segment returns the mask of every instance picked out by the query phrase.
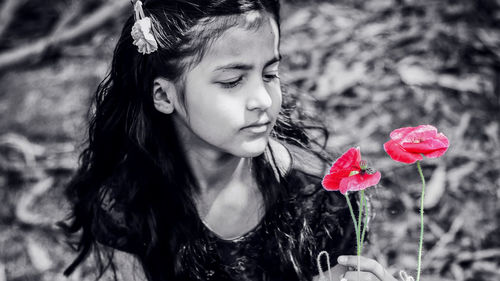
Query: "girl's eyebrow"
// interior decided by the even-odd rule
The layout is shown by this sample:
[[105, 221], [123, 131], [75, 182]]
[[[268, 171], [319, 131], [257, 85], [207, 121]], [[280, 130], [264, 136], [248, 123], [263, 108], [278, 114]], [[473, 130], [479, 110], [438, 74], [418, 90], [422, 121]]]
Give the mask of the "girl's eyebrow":
[[[251, 70], [255, 67], [254, 66], [250, 64], [236, 63], [231, 63], [226, 65], [220, 66], [213, 70], [213, 72], [221, 70], [244, 70], [246, 71]], [[271, 59], [265, 63], [264, 68], [275, 63], [280, 61], [282, 57], [280, 53], [278, 57], [276, 57], [276, 56]]]

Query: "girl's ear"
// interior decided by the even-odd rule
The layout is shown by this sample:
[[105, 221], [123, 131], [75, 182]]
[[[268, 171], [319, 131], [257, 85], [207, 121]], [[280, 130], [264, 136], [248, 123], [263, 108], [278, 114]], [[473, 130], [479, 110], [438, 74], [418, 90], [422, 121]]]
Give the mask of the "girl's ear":
[[166, 114], [171, 114], [175, 109], [177, 105], [175, 103], [177, 100], [177, 93], [175, 85], [170, 81], [164, 78], [159, 77], [154, 79], [153, 84], [153, 97], [154, 107], [159, 111]]

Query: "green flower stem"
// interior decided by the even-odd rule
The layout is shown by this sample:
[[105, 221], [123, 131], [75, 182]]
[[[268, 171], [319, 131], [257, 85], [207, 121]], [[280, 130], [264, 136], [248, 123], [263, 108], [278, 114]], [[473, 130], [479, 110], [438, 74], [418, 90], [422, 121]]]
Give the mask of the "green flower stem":
[[355, 215], [349, 198], [347, 192], [345, 195], [346, 199], [350, 212], [352, 219], [354, 223], [355, 232], [356, 236], [356, 240], [358, 248], [359, 248], [359, 236], [360, 238], [359, 230], [357, 226], [358, 225], [356, 220], [356, 216]]
[[[362, 232], [361, 231], [362, 217], [363, 213], [364, 197], [364, 190], [361, 190], [360, 202], [358, 208], [359, 208], [358, 225], [358, 233]], [[361, 239], [361, 233], [358, 238], [357, 257], [358, 279], [359, 281], [360, 275], [360, 258], [363, 245], [362, 243], [363, 243]]]
[[367, 203], [365, 198], [364, 204], [363, 204], [365, 208], [365, 220], [363, 226], [361, 237], [361, 251], [360, 251], [362, 254], [363, 245], [364, 247], [365, 232], [367, 227], [369, 214], [368, 204]]
[[417, 276], [416, 280], [418, 281], [420, 280], [421, 268], [421, 261], [422, 253], [424, 229], [424, 206], [425, 184], [425, 179], [421, 168], [420, 161], [417, 161], [417, 168], [422, 181], [422, 191], [421, 195], [420, 214], [421, 221], [420, 230], [420, 238], [419, 242], [418, 259]]
[[[364, 190], [361, 190], [361, 193], [359, 207], [358, 225], [357, 227], [359, 232], [361, 230], [362, 218], [364, 202]], [[358, 237], [358, 242], [360, 245], [360, 247], [358, 247], [358, 253], [357, 251], [358, 256], [361, 255], [361, 246], [362, 248], [361, 240], [361, 236]]]
[[[361, 250], [360, 239], [360, 230], [359, 226], [360, 226], [356, 220], [356, 217], [347, 193], [345, 195], [347, 202], [351, 215], [354, 225], [356, 237], [357, 247], [358, 266], [357, 267], [358, 275], [358, 279], [359, 281], [360, 269], [360, 254]], [[360, 215], [361, 217], [361, 212]]]

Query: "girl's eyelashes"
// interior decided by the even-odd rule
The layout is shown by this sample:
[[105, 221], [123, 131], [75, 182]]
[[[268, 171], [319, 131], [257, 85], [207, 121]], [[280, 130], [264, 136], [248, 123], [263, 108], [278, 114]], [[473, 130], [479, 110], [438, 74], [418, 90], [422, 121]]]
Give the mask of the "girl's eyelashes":
[[274, 73], [276, 74], [272, 74], [264, 75], [265, 80], [266, 79], [267, 79], [269, 80], [265, 82], [270, 82], [275, 79], [279, 79], [280, 78], [278, 74], [279, 73]]
[[222, 86], [220, 87], [227, 88], [233, 88], [235, 87], [242, 81], [243, 77], [241, 76], [237, 79], [232, 81], [224, 82], [217, 82]]
[[[237, 86], [242, 82], [243, 78], [243, 76], [241, 76], [235, 80], [230, 81], [218, 82], [216, 82], [222, 86], [220, 87], [227, 88], [233, 88]], [[278, 73], [274, 73], [276, 74], [270, 74], [264, 75], [264, 80], [267, 84], [268, 83], [276, 79], [279, 79], [279, 77]]]

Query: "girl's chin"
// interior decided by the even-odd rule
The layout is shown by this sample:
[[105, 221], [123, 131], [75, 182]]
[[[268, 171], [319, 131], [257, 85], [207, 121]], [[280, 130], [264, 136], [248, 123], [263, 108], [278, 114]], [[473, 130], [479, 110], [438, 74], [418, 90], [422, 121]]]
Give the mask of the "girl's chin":
[[264, 154], [264, 150], [260, 151], [250, 152], [240, 155], [240, 157], [245, 158], [253, 158], [258, 156], [262, 154], [263, 152]]
[[247, 158], [250, 157], [254, 157], [258, 156], [264, 152], [268, 143], [268, 137], [257, 140], [255, 140], [248, 142], [242, 144], [240, 152], [238, 156]]

